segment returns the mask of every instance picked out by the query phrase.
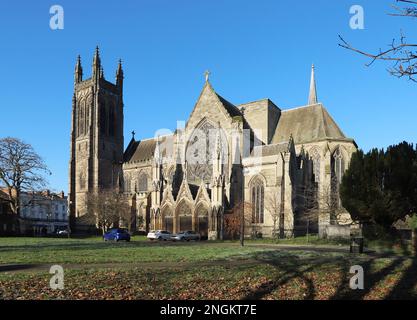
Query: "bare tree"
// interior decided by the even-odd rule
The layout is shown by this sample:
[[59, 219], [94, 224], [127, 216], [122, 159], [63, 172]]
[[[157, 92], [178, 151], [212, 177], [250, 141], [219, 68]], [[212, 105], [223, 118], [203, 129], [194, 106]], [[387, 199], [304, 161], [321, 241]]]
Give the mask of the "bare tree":
[[281, 229], [280, 225], [280, 218], [282, 215], [282, 209], [283, 211], [281, 198], [278, 192], [271, 192], [266, 194], [265, 199], [265, 206], [271, 217], [273, 222], [273, 226], [272, 235], [275, 239], [276, 238], [283, 236], [283, 230], [279, 230]]
[[301, 213], [299, 220], [305, 224], [307, 240], [308, 242], [311, 229], [313, 226], [318, 224], [320, 220], [325, 220], [330, 219], [330, 224], [339, 221], [341, 216], [344, 212], [342, 206], [341, 208], [338, 192], [330, 185], [326, 186], [320, 190], [317, 186], [311, 184], [298, 190], [298, 195], [302, 204], [300, 208]]
[[46, 183], [44, 176], [45, 173], [51, 174], [50, 173], [42, 159], [35, 151], [32, 146], [16, 138], [7, 137], [0, 139], [0, 181], [5, 187], [7, 195], [6, 201], [9, 203], [12, 213], [19, 215], [20, 213], [21, 201], [21, 193], [25, 191], [31, 191], [45, 187]]
[[131, 208], [128, 201], [123, 194], [113, 190], [101, 190], [103, 191], [94, 192], [87, 194], [87, 205], [89, 221], [91, 223], [95, 223], [99, 229], [101, 229], [103, 234], [108, 231], [109, 228], [121, 225], [126, 226], [130, 225], [132, 217]]
[[252, 222], [252, 204], [247, 202], [240, 202], [233, 207], [230, 213], [225, 215], [225, 230], [228, 235], [233, 239], [239, 235], [240, 242], [241, 246], [244, 246], [244, 239], [246, 228], [251, 226]]
[[[387, 49], [379, 49], [379, 52], [375, 53], [366, 52], [366, 51], [358, 49], [353, 46], [345, 40], [339, 35], [341, 41], [338, 45], [344, 48], [355, 52], [370, 58], [370, 62], [365, 65], [368, 66], [372, 65], [375, 61], [380, 60], [390, 62], [391, 66], [387, 69], [390, 74], [399, 78], [406, 77], [410, 80], [417, 82], [416, 76], [417, 74], [417, 44], [408, 42], [405, 35], [402, 32], [398, 40], [393, 39]], [[389, 15], [394, 16], [417, 18], [417, 1], [411, 0], [397, 0], [397, 2], [406, 3], [409, 5], [405, 7], [393, 6], [396, 12]]]

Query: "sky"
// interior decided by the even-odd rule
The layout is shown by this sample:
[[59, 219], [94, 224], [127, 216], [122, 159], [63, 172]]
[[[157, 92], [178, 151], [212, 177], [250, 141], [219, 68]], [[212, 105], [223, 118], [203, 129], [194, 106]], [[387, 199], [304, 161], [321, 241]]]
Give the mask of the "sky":
[[[31, 144], [44, 160], [52, 173], [48, 178], [50, 190], [68, 190], [68, 170], [70, 135], [71, 105], [76, 57], [80, 53], [85, 77], [90, 77], [94, 48], [99, 46], [106, 79], [114, 81], [118, 58], [122, 58], [125, 77], [124, 87], [125, 119], [124, 126], [125, 146], [131, 139], [130, 131], [135, 130], [137, 139], [153, 137], [156, 131], [163, 128], [174, 130], [178, 121], [186, 121], [194, 106], [204, 84], [204, 70], [211, 70], [210, 82], [218, 93], [235, 105], [268, 97], [283, 110], [307, 104], [311, 64], [315, 65], [318, 97], [348, 137], [354, 138], [359, 147], [366, 151], [374, 147], [380, 148], [403, 141], [417, 142], [417, 83], [390, 76], [386, 70], [389, 65], [380, 62], [367, 67], [368, 59], [338, 46], [339, 34], [357, 47], [372, 52], [384, 48], [403, 31], [409, 41], [417, 41], [417, 20], [389, 16], [395, 0], [315, 0], [284, 1], [280, 0], [192, 0], [76, 1], [72, 0], [36, 1], [25, 0], [0, 4], [0, 112], [0, 137], [13, 136]], [[64, 29], [56, 30], [50, 29], [51, 5], [60, 5], [64, 10]], [[350, 9], [352, 5], [361, 5], [364, 10], [364, 29], [351, 29], [349, 23], [352, 16]]]

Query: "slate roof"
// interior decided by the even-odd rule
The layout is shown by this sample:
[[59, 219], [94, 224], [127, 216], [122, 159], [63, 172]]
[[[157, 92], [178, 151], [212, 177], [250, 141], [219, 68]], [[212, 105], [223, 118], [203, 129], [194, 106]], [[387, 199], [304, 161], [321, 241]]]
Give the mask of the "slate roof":
[[234, 105], [216, 93], [217, 96], [224, 107], [231, 117], [238, 116], [242, 116], [242, 114], [238, 108]]
[[289, 150], [289, 141], [287, 140], [288, 141], [277, 144], [274, 144], [258, 146], [254, 147], [251, 153], [251, 157], [266, 156], [277, 155], [283, 152], [288, 152]]
[[[146, 139], [147, 140], [136, 141], [132, 140], [128, 146], [124, 154], [124, 162], [140, 162], [152, 160], [154, 156], [156, 144], [156, 138]], [[159, 138], [162, 144], [168, 136], [164, 136]], [[166, 151], [165, 148], [162, 152], [162, 156], [166, 156]]]
[[288, 140], [292, 134], [295, 144], [299, 144], [330, 139], [353, 141], [347, 138], [321, 103], [288, 110], [283, 110], [274, 134], [272, 141], [273, 144], [281, 143]]

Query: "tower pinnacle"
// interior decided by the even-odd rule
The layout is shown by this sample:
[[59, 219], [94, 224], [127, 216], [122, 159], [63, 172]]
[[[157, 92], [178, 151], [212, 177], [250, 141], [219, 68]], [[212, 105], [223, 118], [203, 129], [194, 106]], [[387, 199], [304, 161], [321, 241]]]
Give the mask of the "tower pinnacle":
[[310, 87], [309, 94], [308, 105], [313, 105], [318, 103], [316, 86], [315, 77], [315, 72], [314, 63], [312, 66], [311, 74]]

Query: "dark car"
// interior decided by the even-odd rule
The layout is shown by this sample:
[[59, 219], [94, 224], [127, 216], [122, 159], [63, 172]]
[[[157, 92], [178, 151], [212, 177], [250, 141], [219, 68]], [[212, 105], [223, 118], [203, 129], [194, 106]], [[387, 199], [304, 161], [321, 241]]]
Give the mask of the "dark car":
[[111, 229], [103, 235], [103, 240], [106, 241], [112, 240], [115, 241], [119, 241], [123, 240], [129, 242], [130, 240], [130, 236], [129, 232], [125, 229], [119, 228], [113, 228], [115, 229]]

